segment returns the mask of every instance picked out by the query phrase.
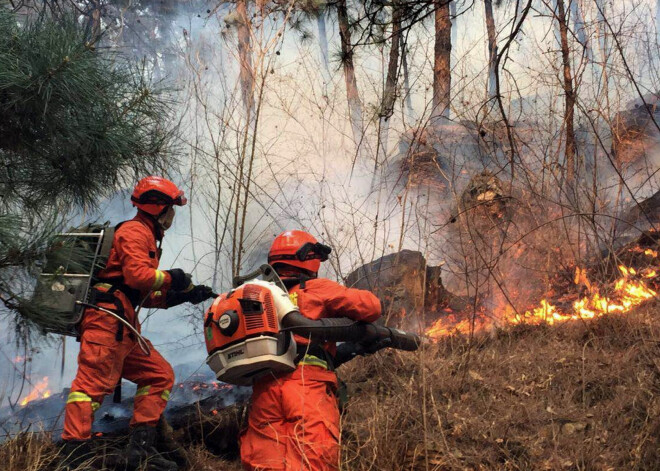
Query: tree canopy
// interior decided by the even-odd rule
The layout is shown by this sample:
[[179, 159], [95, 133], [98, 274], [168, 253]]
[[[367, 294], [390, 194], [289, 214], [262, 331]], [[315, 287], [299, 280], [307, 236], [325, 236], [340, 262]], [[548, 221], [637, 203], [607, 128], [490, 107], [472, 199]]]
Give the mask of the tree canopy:
[[150, 84], [146, 67], [136, 65], [112, 50], [87, 41], [84, 27], [71, 15], [57, 18], [46, 14], [24, 18], [0, 8], [0, 195], [0, 299], [8, 310], [19, 322], [37, 320], [42, 313], [28, 302], [32, 277], [31, 270], [43, 260], [50, 236], [60, 228], [70, 210], [95, 206], [100, 199], [148, 172], [164, 172], [174, 159], [171, 150], [175, 129], [171, 124], [171, 104], [168, 93]]

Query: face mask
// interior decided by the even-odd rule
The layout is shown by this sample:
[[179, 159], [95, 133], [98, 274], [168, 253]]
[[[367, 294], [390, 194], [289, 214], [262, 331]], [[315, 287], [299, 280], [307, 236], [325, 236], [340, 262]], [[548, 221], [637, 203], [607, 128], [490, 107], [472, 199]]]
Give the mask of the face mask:
[[165, 231], [171, 227], [175, 213], [174, 207], [170, 206], [167, 211], [158, 218], [158, 223], [161, 229]]

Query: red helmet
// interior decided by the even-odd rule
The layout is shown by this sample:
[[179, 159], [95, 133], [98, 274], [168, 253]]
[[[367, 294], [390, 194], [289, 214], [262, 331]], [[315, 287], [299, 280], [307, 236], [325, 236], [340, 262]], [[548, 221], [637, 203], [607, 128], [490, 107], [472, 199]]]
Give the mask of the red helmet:
[[164, 178], [155, 176], [149, 176], [140, 180], [132, 193], [131, 200], [134, 206], [143, 211], [153, 216], [158, 216], [168, 207], [173, 205], [184, 206], [187, 202], [183, 192], [174, 183]]
[[278, 265], [282, 264], [302, 269], [315, 274], [318, 272], [321, 262], [327, 260], [332, 248], [318, 242], [312, 235], [306, 232], [297, 230], [291, 230], [278, 235], [274, 240], [268, 255], [268, 263], [272, 265]]

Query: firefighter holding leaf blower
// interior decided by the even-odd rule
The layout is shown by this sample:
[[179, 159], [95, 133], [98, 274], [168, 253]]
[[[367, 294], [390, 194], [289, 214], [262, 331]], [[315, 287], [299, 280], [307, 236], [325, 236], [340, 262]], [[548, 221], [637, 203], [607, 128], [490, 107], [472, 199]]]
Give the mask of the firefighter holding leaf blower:
[[99, 407], [105, 396], [111, 393], [122, 377], [137, 384], [131, 428], [130, 442], [124, 458], [127, 469], [135, 469], [146, 464], [149, 469], [166, 471], [179, 469], [176, 463], [158, 453], [155, 448], [156, 428], [167, 403], [174, 381], [172, 366], [140, 334], [140, 324], [137, 316], [141, 307], [169, 308], [185, 302], [196, 304], [214, 296], [210, 287], [192, 284], [190, 274], [179, 268], [163, 271], [158, 269], [162, 240], [165, 232], [172, 224], [176, 206], [184, 206], [187, 201], [183, 192], [172, 181], [151, 175], [139, 181], [132, 194], [131, 201], [138, 211], [134, 218], [119, 225], [116, 229], [108, 261], [105, 268], [97, 274], [91, 301], [84, 313], [80, 327], [80, 352], [78, 358], [78, 370], [67, 399], [63, 436], [65, 463], [65, 469], [74, 469], [89, 458], [91, 431], [94, 411]]
[[[297, 353], [295, 370], [284, 374], [269, 374], [255, 380], [247, 428], [240, 439], [241, 460], [246, 470], [311, 470], [318, 471], [338, 469], [340, 421], [337, 394], [338, 382], [334, 369], [338, 360], [336, 343], [315, 341], [296, 334]], [[276, 237], [269, 251], [268, 262], [280, 277], [288, 291], [290, 299], [304, 317], [314, 321], [327, 318], [348, 318], [354, 321], [373, 322], [381, 316], [381, 304], [378, 298], [369, 291], [347, 288], [331, 280], [317, 277], [321, 262], [327, 260], [331, 251], [330, 247], [320, 244], [311, 234], [293, 229]], [[340, 355], [344, 360], [349, 356]]]

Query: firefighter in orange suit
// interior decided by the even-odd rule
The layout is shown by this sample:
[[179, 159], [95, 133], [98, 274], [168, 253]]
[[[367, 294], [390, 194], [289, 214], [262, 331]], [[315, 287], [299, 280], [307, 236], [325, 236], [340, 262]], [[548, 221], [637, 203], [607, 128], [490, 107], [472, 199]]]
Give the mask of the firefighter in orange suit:
[[[318, 471], [338, 469], [340, 423], [337, 394], [338, 384], [332, 361], [336, 351], [335, 343], [310, 344], [307, 339], [296, 336], [298, 350], [297, 369], [290, 373], [264, 376], [254, 384], [247, 429], [243, 432], [240, 442], [241, 459], [245, 470], [267, 470]], [[331, 280], [317, 277], [321, 261], [327, 260], [331, 248], [319, 243], [311, 234], [293, 229], [276, 237], [269, 252], [268, 261], [280, 276], [287, 287], [291, 299], [303, 315], [311, 319], [334, 317], [346, 317], [358, 321], [374, 322], [381, 314], [380, 300], [369, 291], [347, 288]]]
[[[74, 469], [89, 457], [89, 442], [94, 414], [107, 394], [111, 393], [122, 377], [137, 384], [131, 428], [130, 443], [124, 458], [129, 469], [135, 469], [146, 463], [153, 469], [166, 471], [178, 469], [177, 464], [158, 454], [155, 449], [156, 426], [166, 406], [174, 381], [174, 373], [169, 363], [147, 342], [149, 348], [140, 347], [137, 337], [124, 323], [99, 309], [87, 308], [82, 319], [78, 370], [67, 399], [63, 432], [65, 464], [70, 469]], [[186, 302], [199, 303], [213, 296], [210, 287], [192, 285], [190, 275], [179, 269], [164, 271], [159, 270], [160, 245], [165, 231], [171, 226], [174, 215], [174, 206], [186, 205], [184, 193], [172, 182], [163, 178], [151, 176], [140, 180], [130, 199], [138, 211], [134, 218], [119, 225], [116, 229], [107, 265], [97, 276], [97, 282], [94, 286], [91, 303], [115, 313], [139, 332], [141, 327], [136, 315], [137, 306], [167, 308]]]

